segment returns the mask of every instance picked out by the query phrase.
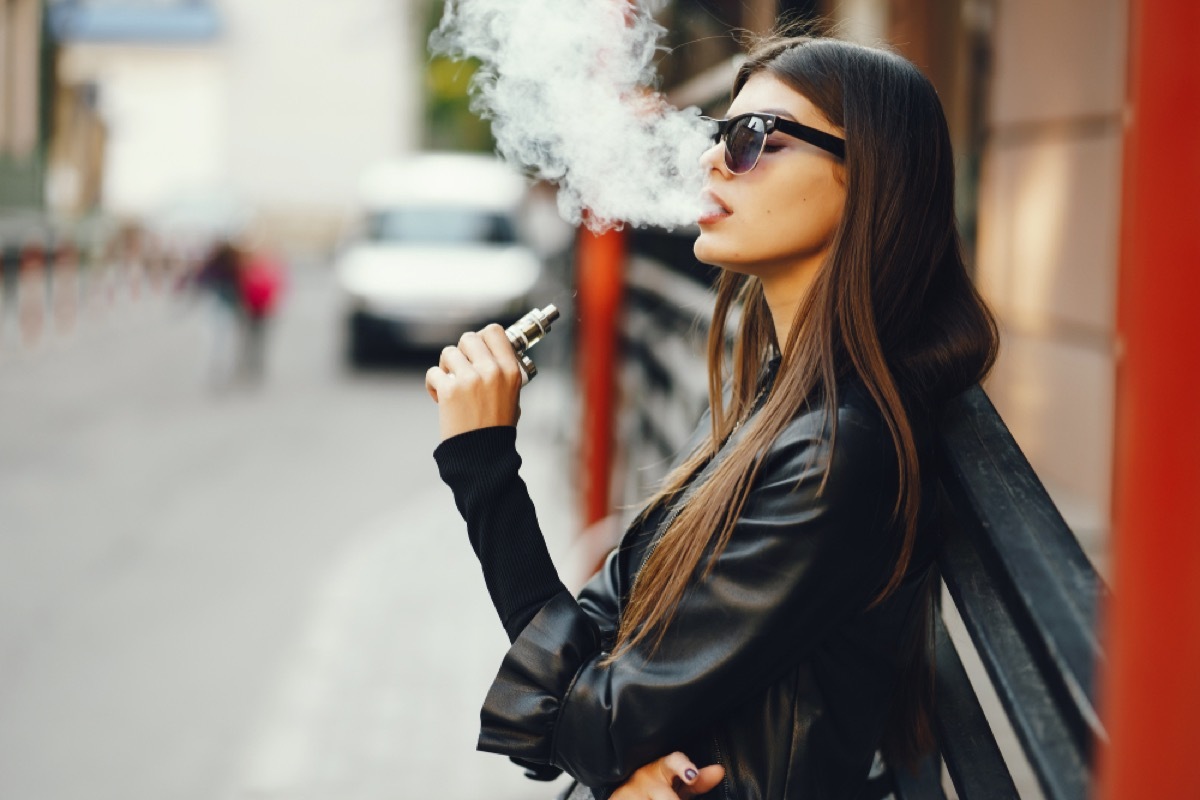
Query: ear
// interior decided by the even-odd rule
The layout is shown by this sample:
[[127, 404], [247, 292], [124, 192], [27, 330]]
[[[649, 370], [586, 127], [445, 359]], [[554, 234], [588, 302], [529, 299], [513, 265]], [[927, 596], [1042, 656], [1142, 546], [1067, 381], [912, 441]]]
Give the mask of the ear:
[[848, 187], [847, 176], [847, 170], [844, 161], [838, 159], [830, 153], [831, 167], [835, 182], [844, 189]]

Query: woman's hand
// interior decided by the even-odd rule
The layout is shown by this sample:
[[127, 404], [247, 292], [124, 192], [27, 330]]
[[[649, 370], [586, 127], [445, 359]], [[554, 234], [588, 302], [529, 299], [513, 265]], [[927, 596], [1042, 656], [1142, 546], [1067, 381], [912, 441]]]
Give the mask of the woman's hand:
[[699, 770], [682, 752], [674, 752], [638, 769], [611, 795], [610, 800], [688, 800], [711, 791], [723, 780], [726, 771], [719, 765], [711, 765]]
[[438, 406], [441, 440], [475, 429], [500, 425], [516, 425], [520, 414], [519, 395], [522, 384], [522, 372], [512, 347], [500, 324], [491, 324], [478, 333], [470, 332], [463, 334], [457, 345], [443, 349], [438, 366], [430, 368], [426, 374], [426, 389]]

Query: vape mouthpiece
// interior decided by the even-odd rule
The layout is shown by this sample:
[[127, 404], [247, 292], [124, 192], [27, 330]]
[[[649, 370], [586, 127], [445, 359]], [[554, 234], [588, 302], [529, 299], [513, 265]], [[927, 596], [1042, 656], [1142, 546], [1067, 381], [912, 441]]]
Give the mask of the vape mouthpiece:
[[549, 332], [551, 325], [559, 316], [559, 310], [551, 303], [542, 309], [533, 309], [505, 331], [506, 335], [513, 347], [523, 371], [523, 384], [528, 383], [537, 373], [537, 367], [525, 352], [540, 340]]

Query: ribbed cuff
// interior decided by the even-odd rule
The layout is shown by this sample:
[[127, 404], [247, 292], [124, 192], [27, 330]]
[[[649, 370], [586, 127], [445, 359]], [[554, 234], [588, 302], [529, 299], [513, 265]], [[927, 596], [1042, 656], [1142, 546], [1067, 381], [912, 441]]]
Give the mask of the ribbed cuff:
[[474, 491], [486, 492], [514, 478], [521, 464], [521, 459], [515, 448], [516, 426], [493, 426], [460, 433], [441, 442], [433, 452], [442, 480], [456, 492], [466, 482], [476, 483]]
[[433, 451], [441, 477], [453, 492], [456, 504], [467, 525], [469, 541], [481, 564], [489, 593], [511, 641], [517, 637], [526, 624], [551, 597], [565, 590], [547, 550], [527, 488], [518, 473], [522, 461], [515, 448], [516, 428], [511, 426], [497, 426], [470, 431], [445, 440]]

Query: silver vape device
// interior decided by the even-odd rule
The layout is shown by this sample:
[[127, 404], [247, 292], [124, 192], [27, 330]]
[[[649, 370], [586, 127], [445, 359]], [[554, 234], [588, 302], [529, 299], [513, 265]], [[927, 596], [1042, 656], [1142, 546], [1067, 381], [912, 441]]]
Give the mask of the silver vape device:
[[505, 331], [507, 337], [512, 345], [522, 369], [522, 385], [527, 384], [537, 373], [537, 367], [525, 352], [543, 338], [550, 329], [551, 325], [559, 316], [559, 311], [552, 303], [541, 309], [533, 309]]

